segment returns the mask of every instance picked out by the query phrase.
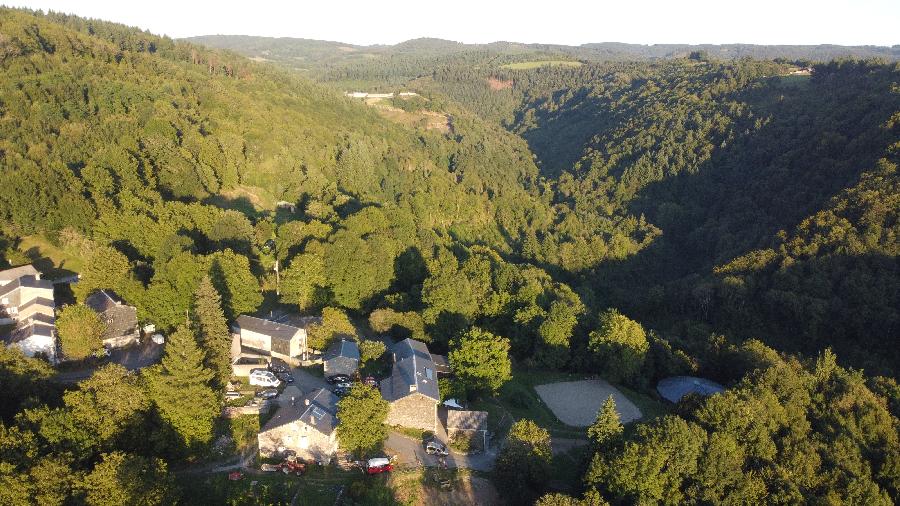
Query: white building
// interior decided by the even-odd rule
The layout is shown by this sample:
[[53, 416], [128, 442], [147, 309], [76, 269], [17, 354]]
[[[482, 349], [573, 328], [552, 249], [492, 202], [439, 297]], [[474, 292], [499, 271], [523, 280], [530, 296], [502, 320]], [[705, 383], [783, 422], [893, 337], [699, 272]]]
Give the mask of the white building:
[[7, 346], [19, 348], [25, 356], [33, 357], [42, 353], [53, 363], [57, 361], [55, 327], [55, 306], [52, 282], [41, 279], [41, 274], [32, 265], [28, 265], [0, 271], [0, 324], [7, 325], [11, 324], [15, 326], [3, 339]]

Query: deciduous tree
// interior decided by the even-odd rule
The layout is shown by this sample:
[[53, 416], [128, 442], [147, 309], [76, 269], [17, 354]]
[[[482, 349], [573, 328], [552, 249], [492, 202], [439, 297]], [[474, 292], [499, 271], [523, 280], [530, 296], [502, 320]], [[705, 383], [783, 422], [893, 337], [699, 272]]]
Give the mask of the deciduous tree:
[[56, 326], [62, 352], [66, 358], [74, 360], [84, 359], [102, 348], [102, 336], [106, 329], [106, 325], [97, 313], [90, 308], [80, 304], [73, 304], [65, 307], [61, 310], [56, 321]]
[[387, 435], [387, 430], [384, 424], [388, 414], [389, 405], [382, 397], [378, 389], [364, 384], [357, 384], [352, 387], [349, 395], [339, 401], [337, 417], [340, 421], [337, 427], [337, 435], [341, 448], [359, 455], [379, 449]]

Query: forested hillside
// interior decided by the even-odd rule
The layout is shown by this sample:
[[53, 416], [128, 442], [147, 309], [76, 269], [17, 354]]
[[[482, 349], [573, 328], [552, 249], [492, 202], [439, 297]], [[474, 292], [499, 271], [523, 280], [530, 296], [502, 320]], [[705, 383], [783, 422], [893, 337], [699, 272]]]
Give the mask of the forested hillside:
[[[330, 42], [218, 37], [197, 39], [227, 49], [211, 49], [103, 21], [3, 8], [0, 12], [0, 268], [34, 262], [52, 279], [79, 273], [73, 296], [80, 301], [97, 288], [113, 289], [169, 338], [163, 362], [134, 374], [110, 365], [74, 386], [55, 385], [51, 366], [4, 348], [0, 352], [0, 389], [10, 394], [0, 410], [0, 504], [103, 504], [122, 502], [149, 504], [189, 503], [190, 491], [176, 485], [172, 473], [207, 459], [217, 435], [222, 385], [214, 343], [203, 334], [210, 314], [221, 329], [238, 314], [264, 314], [276, 309], [326, 316], [368, 332], [424, 340], [433, 352], [461, 357], [490, 374], [499, 359], [505, 371], [592, 375], [650, 395], [660, 377], [700, 374], [729, 388], [708, 400], [689, 397], [655, 420], [622, 427], [617, 420], [599, 419], [575, 492], [586, 494], [583, 504], [886, 503], [900, 499], [898, 423], [900, 355], [900, 220], [900, 71], [893, 50], [867, 49], [888, 59], [821, 61], [808, 72], [804, 58], [827, 59], [839, 53], [755, 48], [760, 59], [743, 58], [741, 46], [716, 56], [710, 48], [495, 44], [470, 46], [430, 38], [367, 49]], [[476, 402], [492, 394], [477, 376], [441, 383], [442, 394]], [[420, 97], [368, 103], [342, 95], [355, 91], [416, 91]], [[442, 129], [395, 119], [403, 113], [430, 113], [447, 120]], [[510, 406], [527, 411], [531, 399], [521, 390]], [[577, 504], [574, 498], [549, 496], [541, 504]], [[542, 477], [522, 494], [547, 491]]]

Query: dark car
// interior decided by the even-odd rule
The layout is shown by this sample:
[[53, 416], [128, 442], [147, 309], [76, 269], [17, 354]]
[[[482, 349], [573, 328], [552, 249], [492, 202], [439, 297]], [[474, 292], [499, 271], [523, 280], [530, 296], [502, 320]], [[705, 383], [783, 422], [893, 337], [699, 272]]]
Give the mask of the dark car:
[[334, 389], [333, 393], [339, 397], [343, 397], [349, 395], [351, 391], [350, 387], [339, 386]]
[[276, 373], [288, 373], [290, 370], [289, 365], [284, 361], [280, 359], [273, 357], [269, 365], [269, 370]]
[[291, 383], [295, 382], [293, 377], [290, 373], [286, 372], [279, 372], [281, 373], [276, 373], [276, 376], [281, 380], [286, 383]]
[[257, 392], [256, 397], [262, 399], [271, 399], [278, 396], [279, 393], [277, 389], [268, 389]]
[[347, 375], [343, 374], [338, 374], [336, 375], [330, 376], [325, 380], [332, 384], [349, 383], [353, 380]]

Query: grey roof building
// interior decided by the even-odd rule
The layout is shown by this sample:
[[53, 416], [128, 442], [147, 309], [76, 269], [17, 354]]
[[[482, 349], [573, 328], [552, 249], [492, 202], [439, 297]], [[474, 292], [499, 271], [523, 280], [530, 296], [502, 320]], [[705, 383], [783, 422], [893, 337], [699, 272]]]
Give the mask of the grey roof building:
[[692, 393], [707, 397], [717, 393], [723, 392], [725, 389], [722, 385], [707, 379], [697, 377], [685, 376], [675, 376], [661, 380], [657, 386], [657, 390], [660, 395], [667, 400], [673, 403], [677, 403], [686, 395]]
[[287, 450], [292, 450], [300, 457], [321, 462], [328, 462], [338, 450], [336, 430], [337, 424], [337, 396], [325, 389], [317, 389], [294, 404], [283, 405], [259, 432], [258, 437], [260, 454], [265, 458], [282, 453]]
[[114, 292], [106, 290], [98, 290], [85, 299], [85, 305], [99, 314], [106, 326], [103, 338], [104, 345], [111, 347], [120, 347], [139, 342], [139, 331], [137, 315], [137, 309], [133, 306], [125, 304]]
[[307, 333], [306, 328], [280, 322], [244, 315], [240, 315], [235, 321], [232, 327], [233, 333], [239, 337], [241, 347], [246, 348], [253, 352], [285, 359], [297, 358], [307, 353]]
[[440, 397], [436, 367], [426, 345], [420, 341], [407, 339], [395, 344], [392, 351], [394, 363], [391, 376], [381, 382], [381, 394], [391, 404], [387, 424], [418, 428], [435, 431], [437, 408]]
[[359, 367], [360, 357], [359, 347], [356, 341], [340, 339], [333, 342], [323, 357], [324, 376], [328, 377], [340, 374], [351, 376], [355, 375]]
[[40, 279], [41, 274], [30, 265], [0, 271], [0, 324], [10, 324], [15, 327], [2, 338], [6, 345], [19, 348], [26, 356], [44, 355], [52, 362], [56, 362], [55, 314], [54, 290], [52, 281]]

